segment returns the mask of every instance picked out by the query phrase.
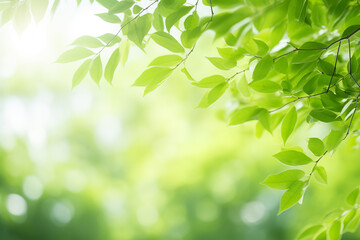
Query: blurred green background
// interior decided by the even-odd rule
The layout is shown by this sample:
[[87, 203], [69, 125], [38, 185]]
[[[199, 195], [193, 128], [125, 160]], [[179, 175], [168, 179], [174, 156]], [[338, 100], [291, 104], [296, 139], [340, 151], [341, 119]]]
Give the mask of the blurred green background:
[[[314, 182], [306, 192], [303, 204], [277, 216], [281, 192], [270, 189], [260, 184], [267, 175], [276, 173], [286, 168], [271, 157], [282, 148], [278, 131], [272, 136], [266, 132], [261, 138], [255, 138], [255, 127], [252, 123], [238, 127], [228, 127], [221, 115], [233, 105], [230, 95], [226, 96], [216, 105], [204, 110], [195, 109], [202, 94], [201, 90], [193, 87], [180, 71], [155, 92], [143, 98], [141, 89], [130, 87], [132, 83], [149, 62], [165, 51], [154, 46], [147, 47], [146, 54], [132, 47], [127, 65], [118, 69], [113, 86], [102, 80], [99, 88], [88, 76], [76, 89], [71, 89], [71, 78], [77, 64], [61, 65], [52, 63], [70, 42], [81, 35], [99, 35], [109, 31], [115, 33], [118, 27], [110, 26], [93, 15], [99, 12], [98, 6], [83, 4], [78, 8], [70, 1], [65, 1], [53, 18], [49, 16], [38, 25], [32, 24], [20, 37], [9, 24], [0, 28], [0, 239], [8, 240], [27, 239], [120, 239], [223, 239], [264, 240], [293, 239], [303, 226], [319, 223], [330, 210], [343, 206], [347, 193], [360, 183], [359, 167], [359, 151], [356, 147], [357, 139], [349, 138], [332, 157], [327, 157], [323, 163], [328, 171], [329, 184], [325, 186]], [[210, 34], [207, 39], [202, 39], [196, 50], [187, 63], [188, 68], [196, 79], [215, 73], [215, 69], [202, 58], [213, 54], [214, 46], [222, 43], [212, 42]], [[290, 140], [306, 144], [305, 138], [318, 134], [319, 129], [303, 128]], [[360, 239], [360, 231], [354, 234], [346, 234], [342, 239]]]

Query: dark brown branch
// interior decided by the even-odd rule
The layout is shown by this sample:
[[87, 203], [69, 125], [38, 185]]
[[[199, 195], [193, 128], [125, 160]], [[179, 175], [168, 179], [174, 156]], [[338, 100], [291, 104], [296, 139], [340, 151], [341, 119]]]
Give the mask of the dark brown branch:
[[351, 64], [352, 66], [351, 57], [351, 46], [350, 39], [348, 39], [348, 45], [349, 61], [349, 74], [358, 87], [360, 88], [360, 85], [356, 80], [352, 74], [352, 68]]
[[335, 61], [333, 71], [331, 77], [330, 82], [326, 91], [327, 92], [329, 91], [334, 75], [336, 71], [337, 64], [339, 53], [340, 48], [341, 46], [341, 42], [339, 42], [339, 46], [338, 47]]
[[360, 95], [360, 94], [359, 94], [356, 99], [355, 105], [353, 111], [350, 121], [349, 126], [348, 126], [346, 134], [343, 140], [345, 140], [349, 134], [352, 123], [358, 107], [358, 102]]

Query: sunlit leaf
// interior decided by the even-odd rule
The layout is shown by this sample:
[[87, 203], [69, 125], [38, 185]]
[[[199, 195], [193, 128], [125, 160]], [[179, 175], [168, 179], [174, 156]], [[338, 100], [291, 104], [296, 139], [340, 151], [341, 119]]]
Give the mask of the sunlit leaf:
[[284, 211], [288, 209], [293, 206], [300, 201], [303, 196], [304, 192], [305, 182], [301, 181], [295, 181], [283, 195], [281, 199], [280, 206], [279, 214]]
[[88, 72], [91, 64], [91, 59], [86, 59], [75, 72], [72, 81], [72, 87], [74, 88], [76, 86], [84, 79]]
[[213, 76], [206, 77], [197, 82], [193, 82], [192, 84], [198, 87], [205, 88], [212, 88], [216, 86], [221, 83], [225, 82], [226, 80], [226, 78], [224, 76], [220, 75], [211, 75]]
[[316, 166], [314, 174], [315, 178], [318, 182], [323, 184], [327, 184], [327, 174], [325, 168], [321, 166]]
[[285, 150], [274, 155], [279, 161], [287, 165], [295, 166], [300, 165], [305, 165], [310, 163], [311, 161], [312, 163], [312, 159], [307, 156], [303, 153], [298, 151], [292, 150]]
[[306, 175], [305, 174], [302, 170], [292, 169], [294, 170], [288, 170], [275, 175], [271, 175], [265, 179], [265, 180], [262, 184], [266, 185], [272, 188], [282, 190], [288, 189], [295, 181], [299, 180]]
[[284, 144], [285, 144], [288, 138], [292, 133], [294, 130], [297, 120], [297, 112], [295, 107], [292, 107], [288, 113], [286, 115], [282, 123], [281, 130], [281, 135], [284, 142]]
[[357, 188], [356, 188], [348, 195], [346, 199], [347, 203], [348, 203], [353, 206], [356, 204], [359, 198], [360, 191], [358, 186]]
[[311, 152], [316, 156], [320, 156], [324, 153], [325, 149], [325, 147], [323, 141], [317, 138], [310, 138], [308, 142], [308, 147]]
[[97, 56], [92, 62], [89, 72], [91, 77], [94, 81], [95, 83], [99, 84], [99, 82], [102, 76], [103, 71], [102, 66], [102, 64], [100, 56]]
[[110, 83], [112, 83], [113, 77], [116, 69], [119, 64], [120, 58], [120, 52], [118, 48], [116, 49], [115, 49], [108, 61], [105, 68], [104, 75], [105, 79]]
[[328, 230], [328, 234], [329, 240], [340, 240], [341, 236], [342, 226], [342, 222], [339, 220], [335, 220], [330, 226]]
[[156, 32], [151, 35], [151, 37], [156, 43], [165, 48], [175, 53], [180, 53], [184, 52], [184, 49], [173, 36], [167, 33], [163, 32]]
[[82, 36], [78, 38], [72, 43], [72, 45], [83, 46], [81, 47], [92, 48], [97, 48], [105, 46], [97, 38], [90, 36]]
[[172, 70], [171, 68], [161, 67], [153, 67], [144, 71], [136, 80], [133, 85], [134, 86], [146, 86], [150, 84], [155, 79], [160, 82], [166, 78], [171, 74]]
[[273, 61], [271, 57], [268, 55], [264, 57], [257, 63], [252, 76], [254, 81], [257, 81], [265, 78], [271, 69], [273, 65]]
[[77, 61], [82, 59], [93, 55], [95, 53], [90, 50], [86, 48], [82, 47], [76, 47], [74, 48], [69, 50], [60, 55], [58, 59], [55, 61], [58, 63], [65, 63]]
[[182, 61], [184, 59], [178, 55], [164, 55], [159, 57], [158, 57], [153, 60], [149, 65], [150, 66], [158, 66], [171, 67], [176, 65]]

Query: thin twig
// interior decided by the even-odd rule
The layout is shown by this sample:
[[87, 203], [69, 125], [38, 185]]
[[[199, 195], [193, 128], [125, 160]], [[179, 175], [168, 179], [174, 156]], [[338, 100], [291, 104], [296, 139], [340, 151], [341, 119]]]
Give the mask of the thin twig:
[[339, 53], [340, 48], [341, 46], [341, 42], [339, 42], [339, 45], [337, 51], [335, 62], [333, 70], [331, 77], [330, 82], [326, 91], [327, 92], [329, 92], [330, 87], [335, 73], [336, 71], [337, 64]]
[[288, 55], [295, 52], [300, 51], [309, 51], [322, 50], [326, 50], [328, 49], [335, 44], [344, 40], [349, 40], [349, 38], [355, 34], [359, 31], [360, 31], [360, 27], [355, 30], [355, 31], [350, 34], [335, 41], [331, 43], [327, 46], [322, 48], [306, 49], [296, 48], [295, 49], [290, 51], [275, 58], [272, 60], [274, 61], [280, 58]]
[[146, 7], [141, 10], [136, 16], [120, 27], [120, 28], [116, 34], [114, 34], [113, 38], [102, 47], [94, 56], [94, 58], [100, 54], [105, 48], [109, 46], [114, 39], [120, 34], [123, 29], [124, 28], [138, 18], [142, 13], [148, 9], [157, 2], [160, 0], [156, 0], [150, 4]]
[[311, 178], [311, 177], [315, 171], [317, 166], [319, 162], [328, 152], [329, 151], [325, 151], [315, 162], [315, 163], [310, 173], [309, 174], [308, 180], [307, 181], [307, 185], [308, 185]]
[[356, 99], [355, 105], [353, 111], [351, 119], [348, 127], [347, 130], [346, 134], [343, 140], [345, 140], [349, 134], [352, 123], [358, 107], [358, 102], [360, 95], [360, 94], [359, 94]]

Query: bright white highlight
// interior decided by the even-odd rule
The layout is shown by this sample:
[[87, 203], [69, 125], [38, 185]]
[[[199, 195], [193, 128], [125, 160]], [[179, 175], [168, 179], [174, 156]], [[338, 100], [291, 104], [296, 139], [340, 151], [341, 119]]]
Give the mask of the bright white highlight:
[[253, 224], [258, 222], [264, 217], [265, 213], [265, 207], [263, 203], [256, 201], [248, 203], [242, 208], [241, 213], [241, 217], [243, 221], [247, 224]]
[[43, 192], [43, 185], [39, 178], [38, 178], [35, 176], [30, 176], [26, 177], [24, 182], [23, 185], [23, 191], [24, 193], [29, 199], [36, 200], [40, 198]]
[[6, 206], [8, 211], [13, 215], [17, 216], [21, 216], [25, 214], [27, 210], [27, 205], [25, 200], [24, 199], [24, 198], [17, 194], [9, 194], [6, 200]]

